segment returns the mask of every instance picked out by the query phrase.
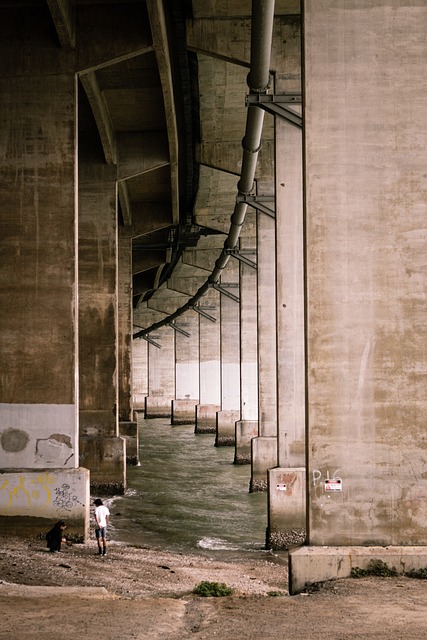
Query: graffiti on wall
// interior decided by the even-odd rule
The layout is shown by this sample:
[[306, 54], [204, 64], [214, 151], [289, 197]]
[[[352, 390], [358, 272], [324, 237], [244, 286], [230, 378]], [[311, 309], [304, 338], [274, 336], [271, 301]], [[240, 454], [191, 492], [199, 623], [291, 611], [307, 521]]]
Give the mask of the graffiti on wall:
[[70, 512], [74, 507], [81, 504], [74, 492], [69, 484], [63, 483], [58, 486], [55, 475], [47, 473], [42, 473], [34, 477], [25, 477], [23, 474], [2, 480], [0, 478], [0, 507], [6, 510], [18, 502], [21, 506], [24, 502], [29, 508], [43, 509], [47, 507], [52, 507], [58, 511], [66, 511]]

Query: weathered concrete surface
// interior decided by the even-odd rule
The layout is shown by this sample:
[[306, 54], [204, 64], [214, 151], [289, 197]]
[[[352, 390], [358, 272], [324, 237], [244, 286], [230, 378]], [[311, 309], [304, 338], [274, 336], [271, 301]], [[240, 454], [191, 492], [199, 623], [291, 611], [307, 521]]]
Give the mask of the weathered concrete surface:
[[258, 436], [251, 439], [251, 471], [250, 492], [263, 492], [268, 490], [268, 470], [277, 466], [277, 437]]
[[5, 404], [0, 404], [0, 464], [3, 469], [58, 468], [76, 468], [78, 464], [78, 440], [76, 430], [76, 424], [75, 405], [57, 404], [52, 405], [44, 404]]
[[85, 436], [117, 436], [118, 430], [118, 346], [117, 321], [118, 308], [117, 289], [117, 220], [115, 191], [116, 167], [81, 163], [79, 167], [79, 367], [79, 415], [80, 435]]
[[[356, 1], [337, 2], [309, 0], [305, 3], [305, 90], [307, 289], [308, 300], [307, 333], [308, 359], [309, 499], [310, 545], [427, 545], [425, 508], [427, 497], [425, 404], [426, 398], [425, 228], [426, 224], [425, 171], [427, 164], [427, 85], [425, 78], [427, 5], [419, 0], [360, 3]], [[329, 479], [340, 478], [332, 487]]]
[[267, 544], [273, 549], [285, 549], [304, 543], [306, 539], [306, 475], [305, 468], [277, 468], [268, 470], [268, 519]]
[[75, 402], [75, 318], [74, 309], [76, 301], [75, 252], [75, 132], [74, 108], [76, 101], [74, 72], [75, 53], [61, 50], [45, 28], [45, 14], [36, 7], [16, 9], [3, 9], [0, 24], [0, 78], [1, 82], [0, 109], [1, 150], [0, 157], [0, 244], [1, 258], [0, 281], [0, 320], [2, 375], [0, 381], [0, 404], [71, 405]]
[[352, 569], [366, 569], [372, 560], [379, 560], [386, 564], [389, 569], [394, 568], [401, 575], [412, 570], [426, 569], [427, 563], [427, 546], [391, 546], [385, 547], [365, 546], [361, 547], [355, 546], [341, 546], [337, 547], [327, 546], [302, 546], [304, 547], [289, 550], [289, 594], [294, 595], [301, 591], [308, 585], [333, 579], [350, 577]]
[[234, 464], [251, 464], [251, 445], [252, 439], [256, 437], [258, 433], [258, 421], [240, 420], [235, 423], [235, 449]]
[[196, 414], [196, 410], [197, 400], [183, 400], [173, 399], [171, 407], [171, 424], [175, 425], [184, 424], [195, 424]]
[[126, 440], [124, 437], [88, 436], [80, 436], [80, 459], [90, 470], [90, 481], [91, 491], [102, 495], [107, 494], [123, 494], [126, 489]]
[[219, 410], [220, 412], [220, 405], [207, 404], [209, 405], [196, 405], [196, 414], [195, 433], [216, 433], [216, 423], [217, 419], [216, 415]]
[[127, 464], [135, 465], [139, 465], [139, 433], [137, 420], [133, 421], [123, 421], [119, 422], [119, 435], [126, 440], [126, 460]]
[[17, 472], [0, 471], [0, 520], [2, 529], [16, 535], [20, 535], [48, 531], [57, 520], [66, 520], [68, 533], [80, 535], [86, 540], [89, 534], [89, 512], [90, 508], [89, 471], [81, 467], [77, 469], [41, 469], [36, 471], [24, 470]]
[[216, 413], [216, 427], [215, 446], [235, 446], [235, 426], [240, 417], [240, 411], [236, 410], [222, 410]]

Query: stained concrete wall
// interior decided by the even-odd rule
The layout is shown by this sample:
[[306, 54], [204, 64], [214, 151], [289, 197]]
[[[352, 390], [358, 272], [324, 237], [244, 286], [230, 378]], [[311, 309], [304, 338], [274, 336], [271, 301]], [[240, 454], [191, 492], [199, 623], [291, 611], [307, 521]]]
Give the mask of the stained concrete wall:
[[74, 53], [60, 50], [46, 27], [44, 10], [37, 7], [3, 9], [0, 25], [0, 166], [2, 178], [0, 182], [0, 353], [2, 374], [0, 380], [0, 467], [77, 467], [78, 463], [76, 388], [75, 327], [76, 280], [75, 275], [75, 103]]
[[308, 334], [309, 470], [310, 545], [419, 545], [427, 543], [425, 507], [427, 499], [426, 449], [426, 315], [425, 311], [426, 253], [425, 229], [427, 216], [425, 182], [427, 159], [427, 123], [426, 40], [427, 7], [425, 1], [305, 0], [305, 101]]
[[81, 468], [70, 470], [55, 469], [35, 471], [23, 470], [18, 473], [0, 472], [0, 523], [2, 530], [12, 534], [21, 535], [28, 530], [46, 533], [57, 520], [65, 520], [67, 524], [67, 534], [77, 534], [86, 540], [89, 536], [89, 515], [90, 509], [89, 476], [88, 470]]
[[117, 287], [117, 222], [116, 199], [116, 167], [98, 164], [87, 164], [82, 157], [79, 166], [79, 351], [80, 369], [79, 373], [80, 407], [79, 417], [80, 425], [80, 435], [85, 436], [116, 436], [118, 432], [118, 342], [117, 319], [118, 310]]

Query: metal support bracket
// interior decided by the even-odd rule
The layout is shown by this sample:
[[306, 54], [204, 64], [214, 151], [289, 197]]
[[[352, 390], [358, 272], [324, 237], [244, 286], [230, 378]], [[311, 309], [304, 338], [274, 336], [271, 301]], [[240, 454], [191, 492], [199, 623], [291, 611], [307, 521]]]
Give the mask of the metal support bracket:
[[207, 313], [200, 307], [196, 305], [195, 305], [190, 308], [199, 314], [203, 317], [211, 321], [212, 322], [216, 322], [217, 320], [216, 318]]
[[185, 336], [186, 337], [190, 337], [191, 334], [190, 334], [179, 326], [174, 322], [170, 322], [172, 323], [167, 323], [167, 327], [168, 326], [174, 329], [174, 331], [175, 331]]
[[229, 255], [235, 258], [241, 262], [257, 270], [257, 264], [244, 255], [246, 253], [256, 254], [256, 251], [242, 250], [234, 248], [235, 249], [226, 249], [225, 251], [226, 255]]
[[215, 284], [214, 283], [213, 288], [218, 291], [222, 294], [229, 298], [238, 303], [240, 302], [240, 300], [238, 296], [236, 296], [229, 291], [224, 287], [238, 287], [238, 285], [229, 284], [225, 284], [219, 285], [220, 284]]
[[301, 93], [286, 93], [284, 94], [250, 94], [246, 96], [246, 106], [250, 107], [255, 106], [260, 107], [270, 114], [279, 116], [285, 119], [298, 128], [302, 128], [302, 116], [292, 109], [283, 105], [294, 104], [301, 104]]
[[236, 199], [238, 203], [243, 203], [263, 213], [264, 213], [273, 218], [275, 218], [275, 209], [264, 205], [263, 203], [273, 203], [273, 208], [275, 203], [275, 196], [260, 196], [239, 194]]
[[161, 345], [156, 342], [152, 339], [145, 335], [140, 336], [149, 343], [156, 347], [156, 348], [160, 349], [162, 348]]

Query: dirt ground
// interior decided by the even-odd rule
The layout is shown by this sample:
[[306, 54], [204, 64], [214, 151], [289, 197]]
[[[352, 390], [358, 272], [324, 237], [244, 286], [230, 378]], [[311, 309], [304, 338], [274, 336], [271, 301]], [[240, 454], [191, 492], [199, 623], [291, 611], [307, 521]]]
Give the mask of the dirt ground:
[[[0, 640], [71, 640], [95, 636], [104, 640], [197, 640], [219, 638], [230, 640], [317, 640], [321, 637], [330, 640], [366, 639], [378, 640], [427, 640], [427, 582], [403, 577], [350, 579], [332, 581], [319, 586], [318, 590], [290, 597], [287, 592], [287, 562], [285, 554], [241, 562], [225, 562], [206, 557], [176, 554], [111, 544], [106, 558], [96, 556], [94, 543], [66, 546], [61, 553], [48, 553], [42, 540], [7, 539], [0, 536]], [[234, 589], [233, 596], [212, 598], [198, 597], [191, 592], [203, 580], [224, 583]]]

